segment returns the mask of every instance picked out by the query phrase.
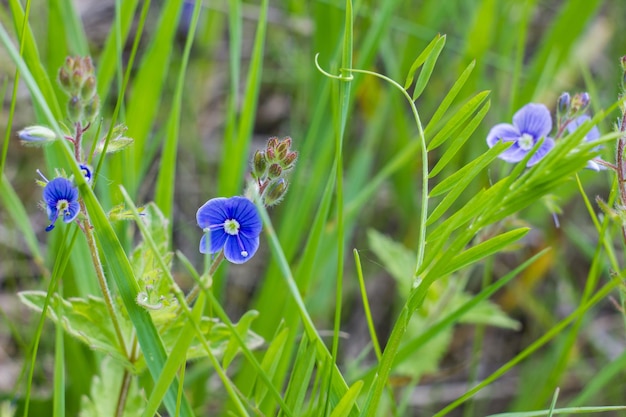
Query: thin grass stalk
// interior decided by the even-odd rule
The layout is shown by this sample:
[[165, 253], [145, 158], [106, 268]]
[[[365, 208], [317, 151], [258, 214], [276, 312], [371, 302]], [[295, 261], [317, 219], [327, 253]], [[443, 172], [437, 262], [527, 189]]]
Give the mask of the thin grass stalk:
[[[13, 121], [17, 99], [17, 94], [20, 76], [20, 72], [19, 67], [16, 67], [13, 86], [12, 95], [7, 123], [0, 162], [0, 174], [4, 174], [4, 170], [8, 153], [8, 149], [12, 128]], [[19, 57], [22, 57], [24, 49], [26, 34], [26, 30], [28, 23], [28, 19], [30, 15], [31, 0], [27, 0], [26, 3], [20, 39]], [[1, 98], [4, 99], [4, 93]]]

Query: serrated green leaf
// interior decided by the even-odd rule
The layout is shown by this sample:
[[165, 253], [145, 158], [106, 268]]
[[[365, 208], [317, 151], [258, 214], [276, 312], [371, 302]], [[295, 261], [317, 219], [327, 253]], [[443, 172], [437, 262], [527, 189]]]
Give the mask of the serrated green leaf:
[[490, 107], [490, 100], [489, 99], [472, 119], [463, 129], [460, 133], [453, 138], [445, 152], [439, 159], [436, 164], [429, 173], [429, 178], [436, 176], [452, 159], [461, 149], [465, 143], [478, 127], [484, 118]]
[[[116, 410], [123, 378], [124, 369], [108, 357], [104, 357], [101, 363], [99, 375], [94, 375], [91, 386], [89, 397], [84, 396], [81, 400], [81, 410], [78, 417], [105, 417], [117, 415]], [[126, 393], [127, 394], [123, 415], [126, 416], [138, 416], [142, 414], [145, 402], [138, 388], [137, 379], [133, 378], [129, 388]]]
[[[249, 310], [243, 315], [235, 326], [237, 333], [245, 340], [247, 335], [250, 331], [250, 327], [253, 320], [257, 318], [259, 315], [258, 311], [254, 310]], [[224, 351], [222, 363], [223, 368], [227, 369], [237, 353], [240, 349], [238, 339], [232, 334]]]
[[452, 134], [455, 131], [467, 121], [471, 115], [475, 113], [482, 103], [486, 100], [490, 93], [490, 91], [482, 91], [466, 102], [462, 107], [443, 127], [428, 144], [428, 151], [435, 149], [446, 141]]
[[[441, 331], [431, 337], [423, 344], [412, 352], [406, 359], [394, 366], [394, 373], [412, 378], [419, 378], [425, 374], [437, 372], [441, 361], [447, 351], [453, 336], [453, 328], [451, 327]], [[411, 341], [419, 337], [428, 329], [429, 323], [427, 319], [414, 314], [409, 321], [405, 335], [406, 342], [402, 346], [408, 345]]]
[[[514, 330], [519, 330], [521, 326], [520, 322], [511, 318], [496, 304], [488, 300], [484, 300], [459, 318], [459, 322], [466, 323], [487, 325]], [[460, 299], [458, 304], [463, 304], [468, 301], [473, 296], [465, 293], [458, 295], [463, 298]]]
[[405, 81], [404, 88], [406, 90], [410, 87], [414, 79], [415, 74], [421, 65], [422, 66], [433, 50], [441, 38], [441, 34], [437, 34], [433, 40], [429, 44], [420, 54], [415, 60], [412, 65], [408, 73]]
[[[289, 329], [284, 328], [274, 337], [263, 358], [261, 363], [261, 367], [268, 377], [272, 379], [276, 373], [284, 351], [286, 341], [289, 334]], [[257, 383], [254, 396], [256, 404], [261, 404], [268, 392], [268, 389], [266, 385]]]
[[409, 294], [413, 280], [412, 280], [415, 264], [415, 253], [395, 241], [373, 229], [367, 230], [368, 244], [372, 250], [382, 262], [385, 268], [392, 276], [396, 281], [398, 285], [398, 291], [401, 296], [405, 297]]
[[349, 415], [361, 390], [363, 386], [363, 380], [358, 380], [352, 385], [341, 399], [329, 417], [345, 417]]
[[[200, 330], [208, 342], [212, 353], [217, 357], [222, 358], [232, 338], [232, 334], [229, 328], [223, 323], [215, 319], [203, 317], [199, 325]], [[166, 351], [170, 352], [178, 339], [180, 330], [183, 328], [187, 319], [184, 315], [179, 315], [179, 317], [175, 322], [168, 324], [163, 324], [159, 328]], [[264, 340], [259, 335], [249, 330], [241, 336], [250, 350], [259, 348], [263, 344]], [[206, 358], [207, 354], [202, 344], [199, 340], [195, 339], [188, 349], [187, 354], [188, 359]]]
[[445, 44], [446, 36], [444, 35], [439, 38], [436, 43], [431, 53], [427, 57], [416, 83], [412, 97], [413, 102], [418, 99], [421, 94], [424, 90], [432, 74], [434, 67], [439, 56]]
[[[91, 296], [86, 299], [79, 298], [62, 299], [55, 293], [50, 299], [50, 306], [47, 310], [47, 316], [55, 323], [60, 322], [56, 311], [62, 311], [60, 323], [68, 334], [86, 344], [91, 348], [105, 353], [129, 369], [137, 370], [126, 357], [123, 351], [118, 344], [117, 338], [105, 304], [103, 299]], [[17, 294], [21, 301], [29, 307], [37, 311], [42, 311], [46, 297], [46, 293], [41, 291], [24, 291]], [[122, 330], [126, 333], [131, 332], [127, 322], [120, 320], [120, 325], [125, 326]]]

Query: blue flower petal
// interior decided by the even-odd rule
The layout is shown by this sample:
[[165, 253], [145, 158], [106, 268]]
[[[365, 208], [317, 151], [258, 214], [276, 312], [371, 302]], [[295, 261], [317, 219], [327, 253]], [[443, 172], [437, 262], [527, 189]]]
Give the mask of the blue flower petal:
[[252, 258], [258, 249], [260, 241], [258, 235], [253, 238], [249, 238], [239, 235], [239, 239], [234, 235], [229, 235], [224, 246], [224, 255], [226, 259], [232, 263], [239, 264], [243, 263]]
[[500, 141], [515, 141], [519, 139], [521, 135], [519, 129], [511, 124], [506, 123], [502, 123], [494, 126], [490, 131], [487, 137], [487, 143], [490, 148], [496, 145]]
[[550, 113], [547, 107], [542, 104], [529, 103], [516, 112], [513, 118], [513, 124], [518, 128], [520, 132], [529, 134], [537, 139], [548, 135], [552, 129], [552, 122]]
[[555, 143], [553, 139], [549, 137], [546, 137], [541, 145], [537, 150], [531, 157], [527, 163], [527, 167], [533, 166], [538, 162], [554, 147]]
[[503, 160], [510, 163], [516, 163], [522, 161], [529, 151], [520, 148], [517, 143], [512, 144], [507, 150], [504, 151], [497, 157]]
[[[581, 125], [587, 121], [591, 120], [590, 116], [586, 115], [582, 115], [568, 123], [566, 128], [570, 134], [577, 130]], [[600, 136], [599, 130], [597, 126], [593, 126], [590, 131], [586, 135], [584, 141], [588, 142], [597, 140]]]
[[259, 235], [262, 229], [262, 221], [255, 205], [251, 201], [244, 197], [240, 197], [236, 196], [231, 198], [230, 201], [233, 205], [232, 212], [232, 218], [236, 219], [240, 225], [240, 233], [251, 237]]
[[228, 219], [227, 210], [227, 204], [228, 199], [221, 197], [215, 198], [208, 201], [198, 209], [196, 216], [198, 226], [203, 229], [207, 228], [211, 225], [221, 224]]
[[66, 224], [71, 222], [77, 217], [80, 210], [80, 206], [78, 202], [77, 201], [73, 201], [72, 203], [71, 201], [67, 210], [64, 214], [63, 220]]

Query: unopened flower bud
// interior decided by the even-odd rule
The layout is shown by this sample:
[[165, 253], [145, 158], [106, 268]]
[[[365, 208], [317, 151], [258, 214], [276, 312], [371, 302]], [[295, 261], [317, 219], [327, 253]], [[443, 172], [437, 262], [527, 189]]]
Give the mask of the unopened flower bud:
[[265, 174], [267, 169], [267, 161], [264, 151], [257, 150], [254, 155], [253, 160], [252, 174], [254, 178], [258, 179], [262, 178]]
[[94, 95], [96, 91], [96, 79], [93, 75], [89, 75], [84, 81], [81, 87], [80, 93], [82, 100], [90, 100]]
[[56, 135], [55, 132], [48, 128], [43, 126], [29, 126], [19, 131], [18, 135], [20, 139], [25, 142], [50, 142], [56, 139]]
[[80, 121], [82, 114], [82, 106], [79, 97], [73, 95], [68, 102], [67, 111], [68, 109], [68, 115], [70, 119], [75, 122]]
[[588, 93], [586, 92], [585, 92], [580, 95], [581, 109], [581, 110], [585, 110], [589, 105], [590, 101], [590, 97]]
[[270, 164], [268, 171], [268, 177], [272, 179], [280, 177], [282, 173], [282, 169], [280, 165], [275, 163], [271, 165]]
[[60, 85], [61, 85], [64, 90], [69, 90], [71, 86], [71, 82], [69, 73], [65, 67], [61, 67], [59, 71], [58, 77]]
[[287, 192], [288, 184], [286, 180], [282, 178], [278, 178], [270, 183], [267, 188], [263, 196], [264, 204], [267, 206], [271, 206], [279, 203]]
[[289, 151], [291, 140], [287, 141], [282, 141], [278, 144], [276, 148], [277, 156], [279, 160], [283, 160], [287, 155]]
[[567, 114], [570, 108], [570, 104], [571, 100], [570, 94], [566, 92], [563, 92], [559, 98], [557, 107], [557, 111], [559, 116], [562, 116]]
[[289, 169], [293, 168], [294, 165], [298, 155], [298, 153], [294, 151], [288, 153], [282, 161], [282, 165], [283, 169]]
[[268, 162], [272, 162], [276, 160], [276, 152], [274, 148], [272, 148], [268, 147], [265, 152], [266, 158], [266, 159]]
[[95, 95], [91, 101], [84, 107], [84, 113], [85, 119], [89, 122], [93, 121], [97, 115], [99, 111], [100, 100], [98, 95]]
[[88, 56], [81, 59], [81, 65], [86, 73], [91, 74], [94, 72], [94, 68], [92, 60], [90, 56]]
[[73, 93], [78, 92], [79, 89], [82, 84], [83, 76], [82, 72], [80, 70], [76, 69], [77, 70], [74, 70], [71, 76], [71, 92]]
[[622, 68], [622, 70], [626, 72], [626, 56], [622, 56], [620, 59], [620, 63]]
[[278, 144], [278, 138], [276, 137], [272, 137], [268, 139], [268, 142], [266, 147], [268, 150], [271, 149], [275, 149]]

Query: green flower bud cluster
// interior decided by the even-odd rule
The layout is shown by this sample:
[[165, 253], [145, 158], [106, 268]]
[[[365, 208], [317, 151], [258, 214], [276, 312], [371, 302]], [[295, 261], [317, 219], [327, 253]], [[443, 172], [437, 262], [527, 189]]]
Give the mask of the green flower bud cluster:
[[292, 139], [288, 137], [281, 139], [273, 137], [268, 140], [266, 148], [255, 152], [252, 162], [252, 176], [257, 181], [259, 188], [259, 192], [266, 206], [271, 206], [280, 202], [286, 193], [288, 186], [288, 181], [284, 178], [288, 172], [293, 169], [297, 160], [298, 153], [291, 150]]
[[98, 113], [100, 106], [100, 100], [96, 90], [97, 85], [93, 63], [90, 57], [67, 57], [63, 66], [59, 69], [58, 79], [59, 83], [63, 89], [70, 97], [67, 104], [68, 116], [74, 122], [79, 122], [84, 121], [88, 123], [94, 120]]

